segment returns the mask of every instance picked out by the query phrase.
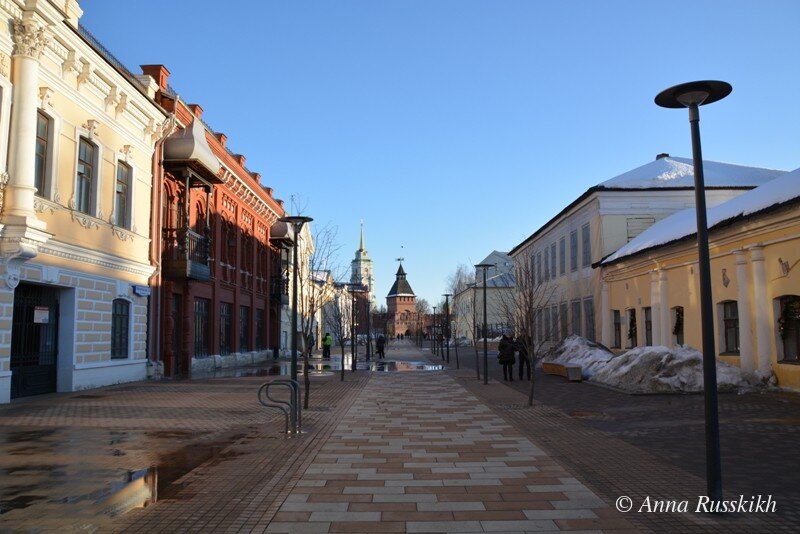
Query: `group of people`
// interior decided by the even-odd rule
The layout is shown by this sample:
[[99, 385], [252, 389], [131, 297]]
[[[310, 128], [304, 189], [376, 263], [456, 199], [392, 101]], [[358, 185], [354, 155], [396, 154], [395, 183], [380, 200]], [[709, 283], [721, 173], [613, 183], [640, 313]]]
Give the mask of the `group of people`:
[[527, 369], [527, 380], [531, 380], [531, 368], [530, 359], [528, 353], [528, 345], [520, 336], [516, 339], [511, 339], [508, 335], [504, 334], [501, 338], [498, 348], [499, 352], [498, 357], [498, 362], [503, 366], [503, 375], [505, 381], [513, 381], [513, 368], [516, 362], [515, 353], [519, 353], [519, 368], [518, 372], [519, 380], [523, 380], [524, 372]]
[[[331, 348], [333, 343], [333, 339], [330, 333], [326, 332], [322, 341], [323, 350], [322, 359], [330, 359], [331, 355]], [[386, 340], [383, 335], [379, 335], [376, 340], [376, 354], [379, 359], [383, 359], [385, 354], [385, 348]]]

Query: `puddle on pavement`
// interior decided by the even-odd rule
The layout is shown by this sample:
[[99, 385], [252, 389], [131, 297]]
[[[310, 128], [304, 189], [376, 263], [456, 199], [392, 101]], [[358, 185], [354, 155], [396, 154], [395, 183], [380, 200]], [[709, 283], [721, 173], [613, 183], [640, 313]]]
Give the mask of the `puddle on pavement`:
[[[156, 465], [131, 470], [111, 467], [104, 463], [94, 464], [90, 454], [86, 459], [88, 465], [84, 464], [76, 471], [65, 464], [36, 464], [34, 458], [10, 462], [11, 456], [0, 469], [0, 515], [7, 524], [13, 520], [22, 521], [21, 525], [29, 525], [37, 516], [37, 506], [50, 507], [60, 505], [67, 507], [65, 516], [85, 524], [99, 525], [109, 518], [114, 518], [136, 508], [146, 507], [160, 499], [171, 497], [179, 493], [183, 485], [174, 483], [202, 464], [215, 465], [243, 454], [234, 450], [224, 450], [248, 435], [240, 431], [227, 433], [212, 440], [188, 443], [184, 440], [198, 437], [197, 433], [178, 430], [144, 432], [147, 437], [173, 441], [179, 440], [185, 443], [179, 449], [158, 454]], [[52, 451], [74, 441], [73, 432], [20, 431], [7, 433], [4, 437], [6, 442], [29, 446], [36, 444], [24, 440], [43, 438]], [[113, 431], [107, 434], [110, 444], [128, 442], [130, 437], [127, 432]], [[26, 510], [23, 515], [16, 515], [14, 519], [6, 519], [8, 512]], [[68, 457], [72, 454], [84, 454], [71, 449], [59, 451]], [[84, 443], [77, 441], [73, 444], [80, 448]], [[93, 437], [94, 444], [103, 442]], [[156, 452], [161, 446], [157, 445], [152, 447]]]
[[[217, 378], [268, 376], [287, 376], [291, 374], [291, 363], [287, 361], [278, 361], [255, 366], [225, 369], [218, 369], [211, 373], [193, 374], [194, 378], [212, 377]], [[368, 361], [358, 360], [357, 365], [357, 370], [367, 370], [381, 372], [434, 371], [443, 369], [443, 365], [431, 364], [426, 362], [408, 361], [376, 360]], [[341, 371], [341, 359], [335, 357], [329, 360], [311, 359], [308, 366], [311, 376], [325, 375]], [[347, 356], [344, 363], [346, 372], [351, 370], [351, 358]], [[298, 361], [298, 374], [303, 376], [303, 362]]]

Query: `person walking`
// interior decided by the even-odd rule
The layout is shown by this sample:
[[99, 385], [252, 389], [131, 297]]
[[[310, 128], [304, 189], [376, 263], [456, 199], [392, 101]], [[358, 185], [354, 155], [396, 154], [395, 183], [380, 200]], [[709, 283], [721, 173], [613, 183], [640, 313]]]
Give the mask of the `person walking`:
[[528, 345], [522, 336], [518, 336], [514, 343], [519, 354], [519, 380], [523, 380], [524, 373], [524, 369], [527, 368], [527, 380], [531, 381], [531, 366], [528, 349]]
[[382, 334], [377, 337], [376, 343], [376, 353], [379, 359], [384, 359], [384, 352], [386, 340]]
[[323, 359], [330, 359], [331, 355], [331, 349], [333, 341], [332, 337], [327, 331], [323, 339], [323, 356], [322, 354]]
[[513, 340], [505, 334], [503, 334], [499, 343], [498, 350], [499, 350], [498, 361], [503, 367], [504, 381], [513, 381], [513, 367], [515, 362], [515, 358], [514, 354], [515, 348]]

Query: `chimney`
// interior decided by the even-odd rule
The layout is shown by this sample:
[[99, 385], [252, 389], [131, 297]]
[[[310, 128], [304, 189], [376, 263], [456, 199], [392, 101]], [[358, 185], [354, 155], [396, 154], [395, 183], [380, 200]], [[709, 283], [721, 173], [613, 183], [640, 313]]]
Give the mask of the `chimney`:
[[658, 153], [655, 159], [658, 160], [664, 158], [666, 158], [670, 156], [668, 153]]
[[188, 104], [188, 107], [195, 117], [199, 119], [202, 117], [203, 112], [203, 108], [198, 104]]
[[256, 172], [252, 172], [251, 175], [252, 178], [258, 183], [260, 183], [260, 177], [261, 177], [260, 173]]
[[135, 77], [139, 82], [145, 90], [149, 98], [154, 99], [159, 88], [159, 87], [155, 80], [151, 76], [146, 74], [136, 75]]
[[237, 154], [234, 156], [237, 162], [240, 166], [244, 167], [246, 158], [245, 157], [245, 156], [241, 154]]
[[166, 90], [170, 73], [164, 65], [155, 64], [157, 65], [141, 65], [142, 73], [150, 76], [158, 83], [160, 90]]
[[222, 147], [224, 148], [226, 147], [227, 137], [224, 133], [221, 132], [217, 132], [214, 134], [217, 139]]
[[262, 185], [262, 188], [271, 198], [273, 193], [273, 188], [266, 186]]

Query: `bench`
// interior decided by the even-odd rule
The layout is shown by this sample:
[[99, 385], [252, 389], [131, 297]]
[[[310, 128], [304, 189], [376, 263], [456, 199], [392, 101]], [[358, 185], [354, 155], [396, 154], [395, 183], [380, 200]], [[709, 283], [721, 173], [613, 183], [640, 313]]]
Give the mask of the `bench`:
[[570, 365], [564, 365], [556, 363], [547, 362], [543, 362], [542, 367], [545, 374], [549, 374], [559, 376], [566, 378], [570, 381], [582, 381], [582, 369], [580, 366]]

